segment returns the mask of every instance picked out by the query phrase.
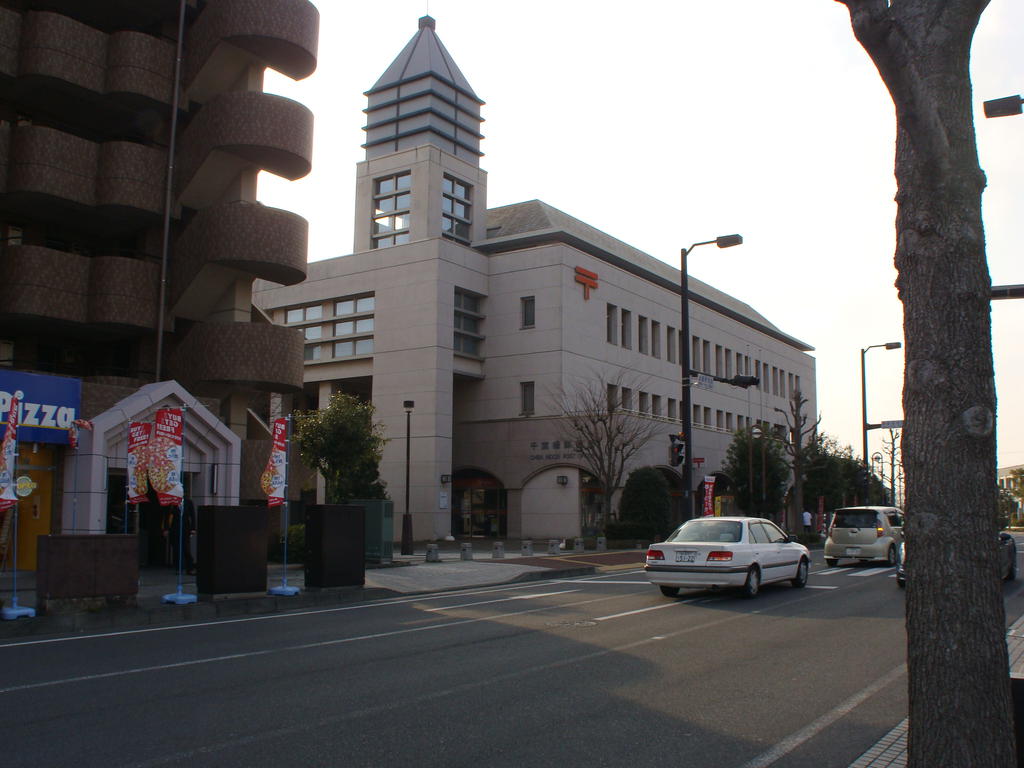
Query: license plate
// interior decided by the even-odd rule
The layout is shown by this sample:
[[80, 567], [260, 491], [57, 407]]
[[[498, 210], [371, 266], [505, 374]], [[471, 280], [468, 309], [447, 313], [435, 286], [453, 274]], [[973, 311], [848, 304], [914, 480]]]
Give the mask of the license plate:
[[694, 563], [696, 559], [696, 551], [676, 551], [676, 562], [681, 563]]
[[849, 556], [855, 556], [860, 554], [860, 547], [846, 547], [845, 554]]

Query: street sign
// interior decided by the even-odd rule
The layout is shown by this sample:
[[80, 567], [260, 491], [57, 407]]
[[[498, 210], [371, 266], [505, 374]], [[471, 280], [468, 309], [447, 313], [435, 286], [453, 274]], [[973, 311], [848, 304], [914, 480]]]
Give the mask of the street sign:
[[882, 421], [879, 426], [883, 429], [902, 429], [904, 424], [904, 420], [891, 420], [889, 421]]
[[696, 377], [696, 387], [707, 390], [713, 390], [714, 380], [712, 376], [705, 374], [698, 374]]

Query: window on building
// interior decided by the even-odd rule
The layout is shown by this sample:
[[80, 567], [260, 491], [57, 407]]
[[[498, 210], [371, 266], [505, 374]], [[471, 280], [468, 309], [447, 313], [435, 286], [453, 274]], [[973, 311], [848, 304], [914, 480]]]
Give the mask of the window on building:
[[354, 342], [350, 341], [344, 341], [340, 342], [335, 342], [333, 350], [333, 354], [335, 358], [348, 357], [352, 356], [354, 353]]
[[606, 305], [606, 341], [611, 344], [618, 344], [618, 308], [614, 305], [610, 303]]
[[631, 338], [631, 312], [622, 308], [620, 315], [621, 318], [620, 331], [621, 346], [628, 349], [632, 349]]
[[693, 423], [698, 425], [703, 423], [702, 420], [702, 408], [697, 405], [693, 405], [691, 419]]
[[720, 345], [715, 345], [715, 349], [714, 374], [721, 377], [726, 376], [724, 372], [725, 368], [723, 359], [724, 355], [724, 348]]
[[633, 410], [633, 402], [632, 389], [625, 387], [621, 387], [621, 407], [625, 410]]
[[614, 411], [619, 405], [618, 397], [619, 397], [618, 387], [613, 384], [607, 384], [607, 403], [609, 411]]
[[369, 338], [370, 339], [360, 339], [355, 341], [355, 355], [368, 355], [373, 353], [374, 346], [373, 339]]
[[471, 207], [471, 187], [463, 182], [449, 175], [444, 175], [442, 182], [442, 235], [466, 243], [470, 243]]
[[666, 335], [666, 358], [669, 363], [676, 363], [676, 347], [677, 343], [676, 332], [674, 328], [670, 326], [667, 326]]
[[717, 429], [724, 429], [724, 413], [720, 410], [716, 410], [716, 418], [715, 425]]
[[642, 391], [639, 394], [639, 411], [643, 413], [648, 413], [650, 409], [650, 398], [649, 393]]
[[304, 329], [304, 335], [306, 340], [314, 340], [322, 338], [322, 326], [309, 326]]
[[307, 345], [304, 349], [304, 361], [319, 361], [321, 358], [321, 345]]
[[773, 366], [771, 370], [772, 372], [772, 388], [771, 393], [775, 395], [779, 395], [779, 384], [778, 369]]
[[733, 413], [729, 412], [726, 412], [725, 417], [725, 426], [726, 430], [730, 432], [734, 431]]
[[786, 373], [783, 369], [779, 369], [779, 393], [781, 397], [786, 397]]
[[709, 427], [712, 425], [711, 416], [711, 407], [703, 407], [703, 421], [704, 425]]
[[463, 354], [481, 357], [483, 337], [482, 333], [482, 324], [485, 318], [481, 313], [482, 297], [460, 288], [455, 288], [454, 297], [454, 313], [453, 322], [454, 328], [453, 347], [455, 351]]
[[707, 372], [704, 363], [701, 351], [702, 348], [701, 341], [698, 337], [694, 336], [691, 339], [690, 368], [695, 370]]
[[702, 342], [702, 369], [706, 374], [711, 372], [711, 347], [710, 342], [706, 340]]
[[746, 373], [744, 369], [743, 362], [743, 357], [742, 353], [737, 352], [735, 355], [735, 371], [736, 375], [745, 375]]
[[521, 328], [532, 328], [535, 324], [535, 296], [521, 297], [520, 303], [521, 305]]
[[648, 325], [648, 318], [639, 315], [638, 320], [638, 351], [642, 354], [648, 354], [649, 350]]
[[655, 416], [662, 416], [662, 407], [661, 396], [657, 395], [651, 395], [651, 414]]
[[323, 314], [321, 304], [302, 308], [289, 309], [286, 314], [286, 323], [296, 323], [308, 321], [313, 321], [322, 319]]
[[796, 391], [801, 392], [802, 392], [800, 377], [799, 375], [795, 375], [794, 380]]
[[674, 420], [677, 418], [677, 401], [672, 398], [668, 398], [667, 403], [667, 418]]
[[520, 382], [521, 410], [521, 414], [526, 415], [533, 414], [535, 406], [534, 398], [535, 390], [535, 383], [532, 381]]
[[384, 248], [409, 242], [411, 199], [411, 172], [405, 172], [377, 179], [374, 183], [374, 210], [371, 233], [371, 248]]
[[656, 358], [661, 358], [661, 324], [655, 321], [651, 321], [651, 327], [650, 354]]

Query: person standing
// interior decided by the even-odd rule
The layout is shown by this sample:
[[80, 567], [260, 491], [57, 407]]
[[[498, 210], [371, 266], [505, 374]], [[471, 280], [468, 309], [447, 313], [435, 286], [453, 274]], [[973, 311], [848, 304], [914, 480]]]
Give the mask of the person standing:
[[805, 534], [812, 534], [812, 514], [807, 510], [803, 510], [803, 528]]

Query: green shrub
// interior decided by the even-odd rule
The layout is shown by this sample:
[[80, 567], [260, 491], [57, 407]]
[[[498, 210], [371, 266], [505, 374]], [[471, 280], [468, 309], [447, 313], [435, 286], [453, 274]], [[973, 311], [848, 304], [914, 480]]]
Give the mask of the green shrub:
[[642, 467], [631, 472], [624, 487], [619, 506], [619, 524], [631, 526], [626, 530], [633, 532], [626, 536], [611, 536], [612, 525], [605, 526], [608, 538], [641, 538], [651, 541], [660, 540], [670, 532], [669, 515], [671, 502], [668, 484], [660, 470], [654, 467]]
[[[304, 563], [306, 558], [305, 529], [305, 524], [295, 524], [288, 527], [288, 563]], [[268, 544], [268, 560], [272, 562], [283, 562], [283, 543], [281, 537], [273, 537]]]

